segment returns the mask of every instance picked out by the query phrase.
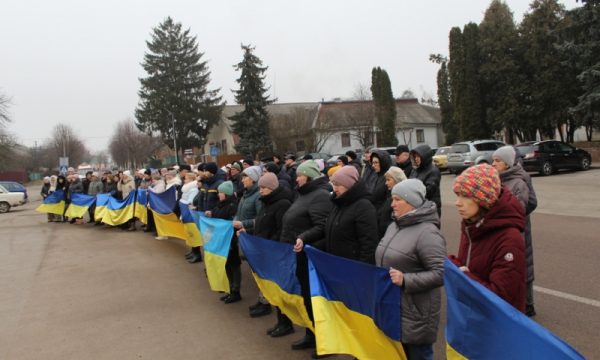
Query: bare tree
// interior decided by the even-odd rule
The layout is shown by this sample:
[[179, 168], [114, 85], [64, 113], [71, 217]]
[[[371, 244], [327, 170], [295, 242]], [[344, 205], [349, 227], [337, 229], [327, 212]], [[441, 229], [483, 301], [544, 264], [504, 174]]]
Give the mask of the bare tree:
[[90, 156], [89, 151], [81, 138], [78, 136], [70, 125], [59, 123], [53, 129], [51, 137], [42, 147], [43, 155], [41, 165], [52, 169], [57, 167], [59, 163], [59, 157], [68, 157], [70, 166], [75, 167]]
[[109, 144], [109, 149], [113, 162], [122, 167], [127, 168], [140, 168], [147, 160], [158, 148], [162, 146], [162, 142], [160, 138], [151, 136], [140, 131], [136, 126], [133, 120], [127, 119], [118, 123]]
[[353, 93], [353, 100], [357, 103], [352, 107], [351, 111], [346, 114], [344, 124], [348, 128], [352, 129], [350, 136], [357, 140], [361, 145], [363, 149], [374, 144], [375, 143], [376, 129], [376, 121], [370, 88], [358, 82]]
[[6, 123], [11, 121], [8, 110], [10, 103], [10, 99], [4, 94], [0, 93], [0, 170], [3, 170], [9, 167], [9, 161], [14, 157], [12, 156], [13, 152], [12, 149], [14, 145], [13, 137], [6, 131], [5, 127]]

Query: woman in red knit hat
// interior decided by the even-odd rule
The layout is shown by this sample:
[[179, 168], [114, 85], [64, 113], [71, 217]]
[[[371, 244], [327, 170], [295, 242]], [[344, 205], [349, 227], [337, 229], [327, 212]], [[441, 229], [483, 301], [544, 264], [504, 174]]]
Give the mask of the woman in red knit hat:
[[461, 232], [461, 239], [457, 256], [451, 255], [450, 260], [462, 270], [467, 276], [483, 285], [522, 312], [525, 311], [526, 274], [524, 241], [522, 235], [525, 224], [525, 215], [523, 207], [512, 193], [501, 186], [498, 171], [488, 164], [481, 164], [467, 169], [456, 178], [453, 189], [457, 197], [455, 204], [462, 219]]

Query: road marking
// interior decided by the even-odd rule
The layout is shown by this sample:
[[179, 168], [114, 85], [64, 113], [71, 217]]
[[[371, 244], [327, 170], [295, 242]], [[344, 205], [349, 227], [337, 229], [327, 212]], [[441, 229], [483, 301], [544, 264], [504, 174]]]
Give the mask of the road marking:
[[600, 301], [583, 297], [578, 296], [563, 292], [555, 290], [545, 288], [533, 285], [535, 291], [550, 295], [569, 300], [600, 308]]

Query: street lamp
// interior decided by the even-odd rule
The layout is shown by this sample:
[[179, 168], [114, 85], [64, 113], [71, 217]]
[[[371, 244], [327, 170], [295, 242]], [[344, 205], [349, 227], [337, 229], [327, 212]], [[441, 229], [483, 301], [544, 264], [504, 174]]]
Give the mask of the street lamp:
[[177, 145], [176, 140], [176, 136], [175, 119], [174, 114], [170, 111], [166, 109], [165, 109], [171, 116], [173, 131], [173, 138], [175, 154], [176, 159], [176, 163], [177, 165], [179, 164], [178, 157]]

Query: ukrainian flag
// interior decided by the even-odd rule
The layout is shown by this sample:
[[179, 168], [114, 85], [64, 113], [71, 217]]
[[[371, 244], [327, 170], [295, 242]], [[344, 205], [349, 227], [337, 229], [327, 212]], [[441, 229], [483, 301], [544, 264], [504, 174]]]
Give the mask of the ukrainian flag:
[[147, 189], [137, 189], [136, 201], [134, 211], [134, 216], [140, 220], [143, 224], [147, 224], [147, 201], [148, 203], [147, 194]]
[[444, 265], [445, 269], [444, 276], [445, 290], [447, 298], [447, 319], [446, 330], [447, 350], [446, 354], [448, 360], [463, 359], [583, 359], [585, 358], [565, 342], [540, 325], [523, 314], [485, 287], [469, 278], [447, 259]]
[[94, 220], [98, 222], [98, 221], [102, 221], [106, 213], [108, 204], [111, 197], [109, 193], [101, 193], [96, 195], [96, 206], [94, 212]]
[[233, 235], [233, 230], [232, 221], [220, 219], [209, 218], [205, 216], [200, 216], [199, 225], [204, 243], [205, 265], [210, 286], [213, 291], [221, 291], [229, 293], [230, 289], [228, 279], [226, 275], [225, 267]]
[[186, 244], [190, 247], [197, 247], [202, 246], [202, 238], [199, 229], [191, 212], [189, 208], [188, 204], [179, 203], [180, 208], [181, 220], [183, 224], [184, 229], [187, 235], [186, 238]]
[[148, 193], [149, 206], [152, 212], [157, 232], [159, 236], [173, 237], [178, 238], [183, 240], [187, 240], [188, 236], [186, 231], [182, 223], [174, 213], [173, 210], [176, 204], [176, 189], [173, 187], [160, 194], [149, 192]]
[[252, 270], [253, 277], [262, 293], [270, 303], [276, 306], [297, 325], [314, 330], [312, 322], [309, 317], [303, 299], [299, 282], [296, 276], [296, 255], [293, 251], [293, 246], [289, 244], [268, 240], [242, 233], [239, 240], [241, 247]]
[[114, 226], [123, 224], [134, 217], [134, 208], [136, 191], [131, 191], [125, 200], [118, 200], [114, 197], [110, 197], [108, 203], [106, 207], [106, 211], [102, 219], [103, 223]]
[[70, 218], [78, 218], [82, 217], [87, 211], [90, 206], [93, 205], [96, 200], [96, 196], [83, 194], [79, 193], [73, 193], [71, 197], [71, 201], [64, 215]]
[[305, 250], [309, 260], [309, 276], [318, 354], [349, 354], [361, 359], [406, 359], [401, 342], [401, 288], [391, 282], [388, 270], [363, 263], [328, 254], [306, 245]]
[[65, 207], [65, 195], [63, 190], [57, 190], [44, 199], [42, 204], [36, 208], [36, 211], [46, 213], [61, 215], [63, 215]]

